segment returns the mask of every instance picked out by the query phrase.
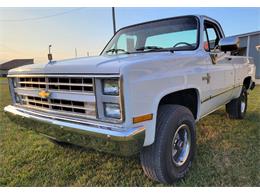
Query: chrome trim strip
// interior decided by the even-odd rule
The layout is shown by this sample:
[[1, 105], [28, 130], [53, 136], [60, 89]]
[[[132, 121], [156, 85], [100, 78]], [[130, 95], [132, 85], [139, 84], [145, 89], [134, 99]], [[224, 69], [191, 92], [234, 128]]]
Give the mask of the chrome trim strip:
[[201, 104], [206, 102], [207, 101], [212, 99], [223, 94], [228, 92], [232, 90], [242, 86], [243, 85], [237, 85], [239, 86], [235, 86], [224, 91], [220, 93], [213, 96], [211, 96], [201, 101]]
[[112, 74], [108, 75], [110, 74], [101, 75], [93, 74], [94, 75], [88, 74], [83, 75], [81, 74], [11, 74], [11, 75], [6, 76], [11, 78], [14, 77], [19, 77], [17, 78], [24, 77], [74, 77], [91, 78], [108, 78], [115, 77], [119, 78], [121, 76], [118, 74]]

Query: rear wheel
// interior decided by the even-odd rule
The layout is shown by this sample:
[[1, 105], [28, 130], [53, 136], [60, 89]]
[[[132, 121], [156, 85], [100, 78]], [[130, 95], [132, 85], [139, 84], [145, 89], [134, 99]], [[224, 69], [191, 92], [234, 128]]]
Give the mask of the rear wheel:
[[247, 90], [245, 86], [243, 86], [242, 89], [240, 96], [238, 98], [234, 99], [226, 105], [226, 111], [228, 114], [229, 118], [234, 119], [243, 119], [245, 117], [247, 109]]
[[175, 181], [184, 177], [188, 171], [191, 165], [194, 156], [196, 144], [195, 135], [195, 121], [193, 116], [190, 110], [183, 106], [177, 105], [164, 105], [159, 108], [157, 122], [156, 133], [156, 137], [155, 142], [151, 145], [143, 148], [141, 152], [141, 163], [144, 171], [147, 176], [154, 180], [164, 183], [172, 184]]

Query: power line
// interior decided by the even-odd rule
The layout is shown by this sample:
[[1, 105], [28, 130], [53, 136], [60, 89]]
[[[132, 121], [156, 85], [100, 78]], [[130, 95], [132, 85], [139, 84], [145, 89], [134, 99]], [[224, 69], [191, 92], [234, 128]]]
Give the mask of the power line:
[[73, 12], [83, 9], [85, 8], [77, 8], [75, 9], [74, 9], [58, 13], [50, 15], [37, 17], [31, 18], [17, 19], [1, 20], [0, 21], [1, 22], [21, 22], [32, 21], [45, 19], [49, 18], [63, 15]]

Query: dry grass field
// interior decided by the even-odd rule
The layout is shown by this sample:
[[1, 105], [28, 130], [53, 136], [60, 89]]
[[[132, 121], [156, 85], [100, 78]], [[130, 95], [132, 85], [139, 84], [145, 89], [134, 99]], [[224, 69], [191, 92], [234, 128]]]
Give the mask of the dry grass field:
[[[164, 185], [150, 180], [145, 176], [141, 168], [138, 155], [128, 158], [120, 157], [74, 146], [70, 146], [65, 148], [52, 144], [48, 139], [37, 134], [33, 131], [18, 126], [7, 118], [2, 109], [11, 102], [8, 90], [8, 85], [0, 83], [0, 186], [164, 186]], [[172, 186], [260, 186], [260, 85], [249, 95], [249, 106], [247, 115], [244, 120], [231, 120], [226, 117], [224, 107], [216, 112], [202, 119], [197, 125], [197, 151], [194, 163], [189, 173], [185, 179], [176, 183]]]

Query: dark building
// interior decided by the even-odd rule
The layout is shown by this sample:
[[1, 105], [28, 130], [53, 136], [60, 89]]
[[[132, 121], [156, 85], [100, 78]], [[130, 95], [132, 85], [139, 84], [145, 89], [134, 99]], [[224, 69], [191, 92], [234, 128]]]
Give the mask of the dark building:
[[2, 64], [0, 64], [0, 77], [4, 77], [7, 76], [8, 70], [19, 67], [25, 65], [32, 64], [34, 63], [34, 59], [15, 59], [10, 61], [9, 61]]

